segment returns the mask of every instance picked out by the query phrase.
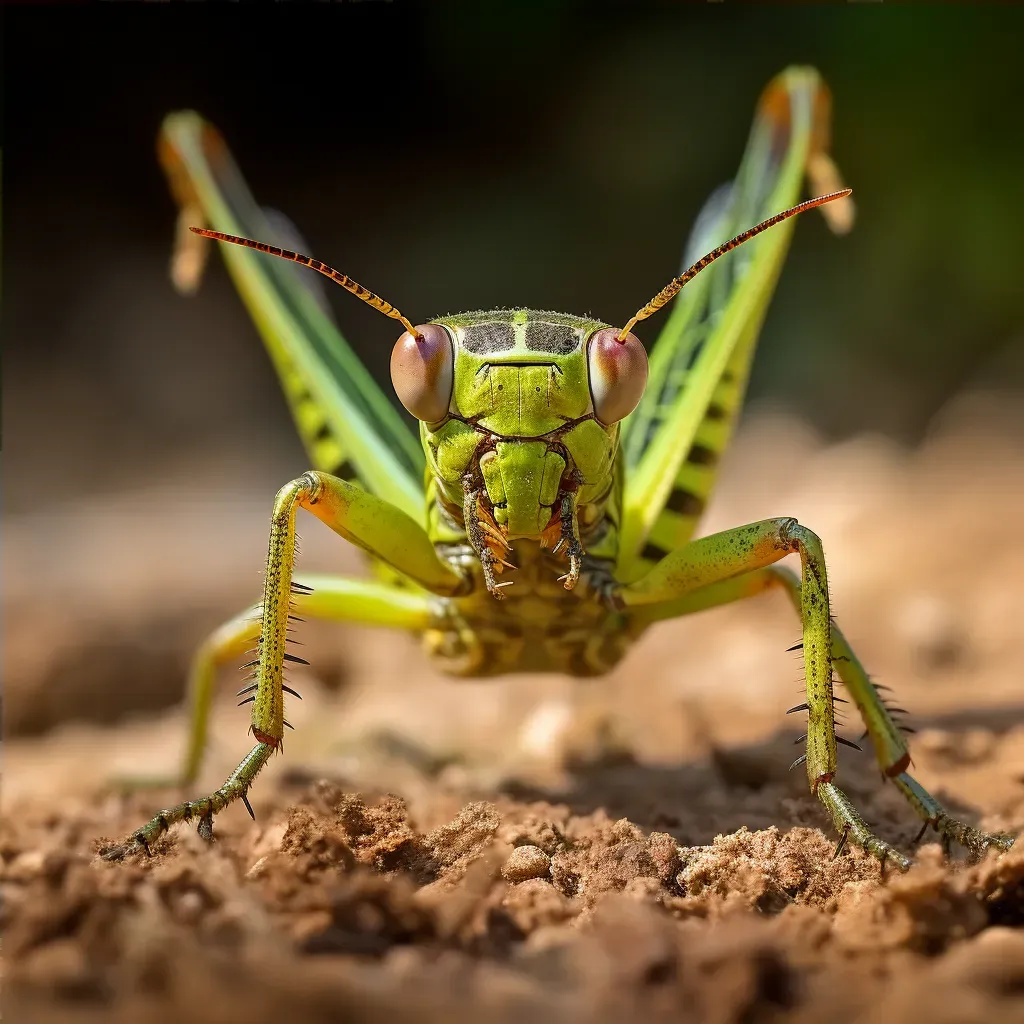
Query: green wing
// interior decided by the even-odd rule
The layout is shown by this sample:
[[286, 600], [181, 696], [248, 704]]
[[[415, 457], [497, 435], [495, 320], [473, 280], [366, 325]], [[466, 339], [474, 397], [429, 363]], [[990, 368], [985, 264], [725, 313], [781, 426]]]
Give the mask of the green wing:
[[[354, 481], [403, 510], [417, 522], [424, 522], [423, 476], [426, 463], [418, 440], [340, 334], [318, 289], [320, 281], [316, 273], [255, 251], [223, 244], [222, 253], [232, 277], [267, 347], [313, 467]], [[181, 290], [190, 291], [196, 287], [209, 241], [186, 231], [189, 223], [294, 248], [294, 231], [280, 216], [257, 206], [218, 131], [193, 111], [170, 114], [163, 123], [159, 139], [159, 156], [181, 210], [179, 234], [173, 277]]]
[[[795, 220], [791, 219], [735, 250], [698, 275], [681, 291], [666, 325], [653, 348], [648, 385], [643, 400], [623, 427], [622, 454], [626, 480], [618, 571], [621, 580], [635, 579], [654, 561], [690, 540], [713, 485], [719, 457], [728, 443], [744, 395], [759, 331], [788, 248]], [[805, 173], [826, 192], [839, 187], [837, 173], [826, 153], [830, 111], [830, 95], [816, 70], [792, 67], [773, 79], [760, 99], [748, 145], [735, 181], [715, 192], [700, 213], [684, 254], [684, 268], [733, 235], [798, 202]], [[829, 205], [846, 209], [823, 208], [834, 230], [846, 230], [852, 221], [852, 204], [844, 200]]]

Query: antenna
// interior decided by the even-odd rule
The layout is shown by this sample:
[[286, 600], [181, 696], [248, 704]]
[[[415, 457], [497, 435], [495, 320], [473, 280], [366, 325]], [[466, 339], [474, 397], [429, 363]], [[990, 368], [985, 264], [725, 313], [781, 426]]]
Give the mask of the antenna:
[[620, 342], [625, 342], [627, 336], [636, 323], [649, 317], [674, 297], [694, 277], [717, 259], [766, 230], [793, 216], [833, 201], [852, 195], [852, 189], [846, 188], [808, 200], [773, 216], [745, 231], [710, 252], [695, 263], [682, 274], [674, 279], [632, 317], [616, 338]]
[[408, 332], [418, 340], [422, 340], [422, 336], [404, 315], [395, 307], [351, 278], [330, 266], [308, 256], [268, 244], [243, 237], [203, 228], [190, 226], [189, 230], [201, 236], [246, 247], [306, 266], [326, 276], [355, 296], [389, 317], [400, 321]]

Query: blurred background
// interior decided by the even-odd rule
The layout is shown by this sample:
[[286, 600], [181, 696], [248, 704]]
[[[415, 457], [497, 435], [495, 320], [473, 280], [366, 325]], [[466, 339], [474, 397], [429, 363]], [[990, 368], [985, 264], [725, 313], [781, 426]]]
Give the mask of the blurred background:
[[[1024, 82], [1018, 47], [1024, 12], [1013, 7], [951, 6], [938, 9], [868, 5], [774, 8], [661, 4], [650, 8], [551, 1], [517, 4], [514, 15], [476, 4], [340, 3], [256, 10], [210, 5], [107, 5], [85, 9], [5, 7], [6, 503], [9, 511], [35, 505], [43, 466], [78, 494], [151, 474], [156, 456], [274, 448], [288, 465], [302, 461], [267, 361], [218, 260], [194, 302], [175, 295], [166, 275], [175, 212], [153, 154], [158, 125], [167, 111], [194, 106], [222, 129], [259, 201], [287, 212], [314, 250], [419, 319], [463, 309], [522, 304], [623, 319], [674, 273], [689, 226], [707, 194], [737, 167], [759, 92], [772, 75], [794, 61], [815, 64], [834, 91], [834, 156], [857, 197], [860, 221], [850, 237], [834, 241], [816, 217], [801, 224], [761, 341], [750, 397], [781, 402], [837, 438], [868, 428], [915, 441], [948, 397], [971, 382], [1024, 383], [1024, 310], [1019, 242], [1024, 235], [1024, 132], [1013, 126]], [[337, 291], [331, 298], [348, 339], [377, 373], [385, 373], [393, 325]]]
[[[981, 394], [968, 417], [1005, 411], [992, 436], [1024, 438], [1016, 413], [1024, 387], [1024, 304], [1020, 255], [1024, 226], [1024, 136], [1017, 123], [1024, 86], [1019, 50], [1024, 10], [1008, 7], [650, 5], [526, 2], [507, 10], [473, 3], [366, 2], [252, 8], [227, 5], [4, 6], [5, 466], [7, 677], [11, 731], [35, 731], [66, 717], [98, 717], [171, 703], [181, 694], [188, 651], [204, 631], [258, 593], [271, 495], [306, 464], [263, 349], [217, 258], [195, 299], [177, 296], [167, 276], [175, 212], [153, 151], [159, 123], [171, 109], [196, 108], [221, 129], [259, 202], [288, 213], [306, 237], [312, 252], [384, 295], [416, 321], [462, 309], [521, 304], [623, 320], [674, 274], [690, 224], [708, 193], [735, 173], [761, 89], [789, 63], [813, 63], [834, 91], [833, 154], [859, 205], [855, 232], [836, 239], [815, 216], [802, 219], [765, 327], [751, 385], [749, 417], [769, 407], [791, 424], [727, 476], [730, 516], [800, 512], [779, 479], [811, 472], [810, 451], [869, 435], [888, 452], [916, 450], [963, 393]], [[389, 322], [335, 288], [330, 298], [347, 339], [383, 380], [394, 332]], [[903, 463], [889, 461], [886, 475], [855, 460], [857, 487], [889, 486]], [[359, 563], [329, 536], [322, 564], [342, 569]], [[826, 489], [839, 479], [832, 456], [814, 462], [817, 483]], [[993, 477], [999, 500], [1018, 500], [1019, 485], [1002, 470]], [[934, 488], [940, 502], [966, 483], [956, 466]], [[988, 435], [961, 448], [968, 462], [990, 451]], [[980, 491], [967, 517], [985, 511]], [[316, 538], [305, 567], [318, 566]]]

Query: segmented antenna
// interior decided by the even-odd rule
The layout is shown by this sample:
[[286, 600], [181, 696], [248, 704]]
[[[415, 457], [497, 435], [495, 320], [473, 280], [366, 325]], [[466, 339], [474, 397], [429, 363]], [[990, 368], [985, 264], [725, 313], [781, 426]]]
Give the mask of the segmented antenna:
[[395, 307], [348, 276], [321, 262], [308, 256], [275, 246], [243, 237], [203, 228], [190, 226], [189, 231], [201, 236], [246, 247], [306, 266], [326, 276], [352, 294], [387, 316], [400, 321], [408, 332], [418, 340], [423, 339], [421, 335], [404, 315]]
[[766, 230], [793, 216], [852, 194], [852, 189], [846, 188], [805, 201], [773, 216], [736, 236], [710, 252], [695, 263], [682, 274], [674, 279], [634, 315], [618, 335], [618, 341], [623, 342], [636, 323], [649, 317], [669, 301], [694, 277], [717, 259]]

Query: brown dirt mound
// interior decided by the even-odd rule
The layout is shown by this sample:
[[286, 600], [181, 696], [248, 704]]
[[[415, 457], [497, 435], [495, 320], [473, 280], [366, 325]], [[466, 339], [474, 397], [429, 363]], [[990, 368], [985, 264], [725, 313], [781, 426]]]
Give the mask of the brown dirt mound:
[[[909, 875], [885, 878], [877, 863], [855, 850], [832, 861], [833, 842], [815, 828], [740, 830], [702, 847], [681, 847], [674, 838], [598, 812], [580, 817], [563, 805], [508, 800], [468, 802], [451, 821], [424, 832], [395, 795], [366, 800], [324, 780], [263, 815], [259, 829], [234, 818], [211, 847], [187, 831], [125, 864], [104, 864], [92, 853], [97, 833], [114, 822], [127, 829], [148, 807], [143, 799], [24, 812], [4, 829], [5, 949], [10, 965], [7, 1005], [16, 1020], [307, 1020], [447, 1019], [461, 1011], [509, 1021], [528, 1011], [534, 1019], [739, 1021], [785, 1019], [874, 1020], [884, 1006], [927, 1009], [932, 1020], [1013, 1019], [1024, 1011], [1024, 937], [1016, 929], [1024, 909], [1024, 851], [951, 871], [937, 846], [925, 847]], [[529, 877], [517, 881], [516, 864], [526, 864]]]

